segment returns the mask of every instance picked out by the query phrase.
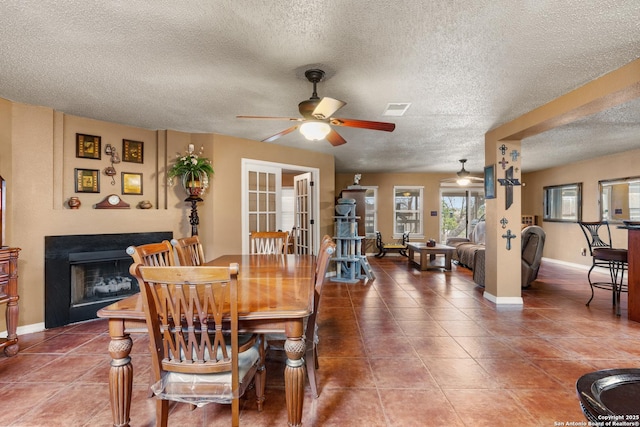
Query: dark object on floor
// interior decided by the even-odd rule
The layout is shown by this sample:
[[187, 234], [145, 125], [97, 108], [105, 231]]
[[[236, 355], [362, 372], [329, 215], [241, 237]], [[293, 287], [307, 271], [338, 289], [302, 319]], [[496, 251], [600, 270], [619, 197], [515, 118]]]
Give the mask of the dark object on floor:
[[387, 252], [397, 252], [406, 257], [407, 255], [406, 250], [407, 246], [406, 245], [409, 240], [409, 232], [403, 233], [401, 242], [391, 243], [383, 243], [380, 231], [376, 231], [376, 246], [380, 252], [374, 256], [380, 258], [385, 256]]
[[588, 420], [599, 424], [606, 420], [628, 420], [632, 422], [637, 422], [639, 418], [630, 418], [624, 416], [638, 417], [638, 403], [640, 399], [640, 369], [628, 368], [630, 369], [610, 369], [597, 371], [586, 374], [579, 378], [576, 384], [576, 389], [582, 410]]

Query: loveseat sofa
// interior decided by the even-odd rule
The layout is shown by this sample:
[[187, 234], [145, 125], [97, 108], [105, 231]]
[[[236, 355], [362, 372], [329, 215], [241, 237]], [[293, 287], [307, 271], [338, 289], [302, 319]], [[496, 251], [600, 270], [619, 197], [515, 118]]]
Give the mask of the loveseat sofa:
[[484, 250], [485, 240], [485, 221], [479, 221], [476, 225], [468, 238], [448, 238], [445, 245], [450, 246], [457, 248], [456, 249], [453, 254], [452, 259], [472, 270], [474, 265], [476, 252], [481, 249]]

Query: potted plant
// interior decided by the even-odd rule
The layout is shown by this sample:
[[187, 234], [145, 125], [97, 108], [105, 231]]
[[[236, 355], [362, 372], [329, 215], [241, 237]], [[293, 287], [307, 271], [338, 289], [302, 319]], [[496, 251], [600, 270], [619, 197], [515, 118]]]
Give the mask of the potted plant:
[[199, 197], [208, 187], [209, 183], [209, 179], [214, 172], [210, 159], [203, 157], [203, 147], [201, 147], [199, 153], [194, 153], [194, 144], [189, 144], [187, 152], [183, 155], [177, 153], [175, 162], [168, 171], [168, 177], [172, 185], [174, 177], [180, 177], [181, 181], [186, 193], [191, 197]]

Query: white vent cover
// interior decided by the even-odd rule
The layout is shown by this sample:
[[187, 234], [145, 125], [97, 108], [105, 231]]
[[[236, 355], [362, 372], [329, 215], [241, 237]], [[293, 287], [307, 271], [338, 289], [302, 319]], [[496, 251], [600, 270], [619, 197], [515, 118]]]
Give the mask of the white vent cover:
[[389, 103], [383, 113], [383, 116], [403, 116], [409, 107], [410, 107], [411, 103]]

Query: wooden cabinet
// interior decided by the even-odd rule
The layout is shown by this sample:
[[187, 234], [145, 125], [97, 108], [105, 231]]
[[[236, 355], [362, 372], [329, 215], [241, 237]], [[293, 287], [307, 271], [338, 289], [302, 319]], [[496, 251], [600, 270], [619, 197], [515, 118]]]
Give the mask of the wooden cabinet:
[[6, 314], [7, 338], [0, 338], [0, 349], [4, 349], [6, 356], [12, 356], [18, 353], [18, 338], [16, 333], [19, 313], [18, 304], [18, 257], [20, 249], [18, 248], [0, 247], [0, 304], [6, 304]]

